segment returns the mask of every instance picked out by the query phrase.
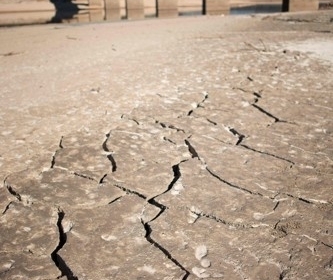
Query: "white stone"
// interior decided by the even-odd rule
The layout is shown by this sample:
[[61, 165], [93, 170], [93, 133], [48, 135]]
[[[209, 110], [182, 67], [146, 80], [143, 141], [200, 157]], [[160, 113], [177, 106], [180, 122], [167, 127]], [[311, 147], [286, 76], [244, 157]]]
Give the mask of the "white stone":
[[117, 237], [113, 236], [114, 235], [103, 234], [101, 237], [102, 239], [106, 241], [117, 240]]
[[192, 271], [198, 278], [203, 279], [201, 278], [206, 278], [210, 277], [210, 274], [206, 273], [206, 269], [202, 268], [194, 267], [193, 266]]
[[206, 246], [205, 245], [201, 245], [197, 247], [195, 251], [195, 257], [199, 260], [200, 260], [208, 254], [208, 251]]
[[211, 261], [210, 260], [206, 258], [202, 258], [200, 262], [200, 263], [202, 267], [207, 268], [211, 266]]

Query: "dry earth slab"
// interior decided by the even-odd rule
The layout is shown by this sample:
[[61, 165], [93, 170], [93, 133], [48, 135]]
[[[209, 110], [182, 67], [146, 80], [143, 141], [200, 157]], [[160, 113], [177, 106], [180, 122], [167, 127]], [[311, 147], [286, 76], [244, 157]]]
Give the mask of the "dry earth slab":
[[208, 17], [83, 25], [53, 25], [0, 29], [0, 89], [1, 99], [0, 174], [4, 180], [0, 190], [1, 215], [0, 220], [0, 279], [285, 279], [333, 279], [333, 212], [332, 173], [333, 61], [332, 12], [314, 14], [295, 14], [252, 17]]

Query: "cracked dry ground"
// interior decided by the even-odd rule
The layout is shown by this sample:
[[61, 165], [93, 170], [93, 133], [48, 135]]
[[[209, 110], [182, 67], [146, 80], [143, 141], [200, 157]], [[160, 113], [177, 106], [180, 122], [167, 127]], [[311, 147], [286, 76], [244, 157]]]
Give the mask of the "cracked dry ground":
[[[0, 31], [3, 38], [28, 32], [35, 41], [23, 45], [29, 36], [21, 36], [15, 46], [6, 43], [2, 46], [1, 75], [2, 99], [9, 92], [8, 102], [1, 112], [1, 174], [4, 178], [1, 188], [0, 250], [0, 279], [321, 279], [333, 279], [332, 110], [332, 62], [295, 49], [306, 42], [319, 45], [332, 44], [332, 24], [323, 22], [313, 25], [297, 21], [293, 24], [268, 18], [213, 18], [146, 22], [56, 27], [52, 26], [21, 28]], [[29, 97], [14, 94], [23, 89]], [[99, 44], [89, 44], [93, 36]], [[58, 52], [60, 46], [66, 46], [66, 51]]]

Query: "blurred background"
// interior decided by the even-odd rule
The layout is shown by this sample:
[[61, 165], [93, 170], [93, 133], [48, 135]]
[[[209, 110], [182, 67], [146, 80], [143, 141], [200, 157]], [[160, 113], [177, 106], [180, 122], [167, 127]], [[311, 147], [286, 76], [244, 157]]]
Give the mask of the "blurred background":
[[[279, 1], [273, 0], [0, 0], [0, 26], [24, 25], [29, 24], [64, 23], [80, 23], [104, 21], [133, 20], [138, 20], [148, 18], [161, 18], [183, 16], [218, 15], [233, 15], [263, 13], [272, 13], [284, 11], [288, 9], [289, 1], [296, 2], [300, 0], [283, 0]], [[306, 7], [302, 3], [295, 6], [295, 10], [333, 9], [333, 1], [328, 1], [308, 0], [310, 6]]]

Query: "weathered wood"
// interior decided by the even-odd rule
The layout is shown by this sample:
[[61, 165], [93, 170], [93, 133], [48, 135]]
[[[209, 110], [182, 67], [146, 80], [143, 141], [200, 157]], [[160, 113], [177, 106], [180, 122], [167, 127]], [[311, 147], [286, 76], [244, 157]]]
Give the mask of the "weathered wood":
[[103, 10], [99, 9], [93, 9], [95, 10], [90, 10], [89, 12], [90, 18], [90, 22], [99, 22], [104, 20], [103, 15]]
[[105, 0], [105, 9], [108, 10], [115, 10], [120, 9], [120, 0]]
[[139, 10], [144, 9], [144, 4], [143, 0], [127, 0], [126, 3], [126, 9], [131, 10]]
[[171, 10], [178, 9], [178, 0], [157, 0], [157, 8], [160, 10]]
[[88, 1], [89, 5], [89, 6], [93, 7], [97, 7], [95, 8], [100, 7], [98, 8], [102, 7], [103, 3], [102, 4], [102, 0], [90, 0]]
[[119, 20], [121, 19], [120, 6], [120, 1], [118, 0], [105, 0], [105, 19], [108, 20]]
[[118, 20], [122, 19], [121, 18], [121, 16], [120, 9], [105, 9], [105, 19], [109, 21]]
[[319, 6], [319, 1], [317, 0], [283, 0], [283, 11], [295, 12], [302, 11], [314, 11], [318, 10]]
[[178, 0], [157, 0], [156, 5], [156, 11], [157, 17], [169, 17], [178, 16]]
[[213, 15], [220, 14], [228, 14], [230, 9], [230, 5], [229, 0], [203, 0], [203, 14]]
[[144, 4], [143, 0], [127, 0], [126, 3], [126, 9], [127, 19], [143, 19], [144, 17]]

